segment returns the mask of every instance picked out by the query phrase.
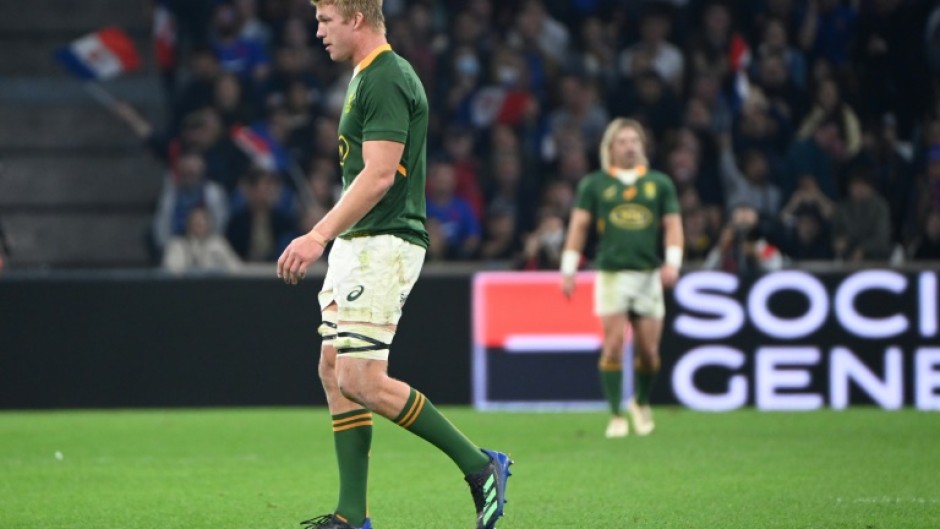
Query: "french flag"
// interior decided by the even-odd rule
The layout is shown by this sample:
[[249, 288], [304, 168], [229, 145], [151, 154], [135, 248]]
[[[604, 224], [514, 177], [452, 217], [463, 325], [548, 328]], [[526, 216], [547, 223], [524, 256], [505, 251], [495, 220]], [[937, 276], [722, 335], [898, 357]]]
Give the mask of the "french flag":
[[252, 160], [253, 164], [262, 169], [271, 171], [276, 169], [277, 165], [274, 153], [271, 146], [264, 137], [248, 127], [240, 125], [236, 125], [231, 128], [230, 135], [233, 142]]
[[733, 90], [737, 108], [746, 100], [750, 92], [750, 85], [747, 74], [747, 70], [751, 62], [751, 53], [750, 48], [746, 40], [740, 34], [736, 34], [732, 37], [729, 48], [728, 60], [733, 76], [734, 89]]
[[131, 39], [123, 30], [113, 27], [108, 27], [74, 41], [68, 45], [57, 50], [55, 57], [70, 73], [86, 80], [107, 80], [140, 67], [141, 63], [140, 57]]
[[165, 0], [155, 2], [153, 10], [153, 38], [155, 58], [158, 66], [161, 70], [166, 71], [172, 70], [176, 64], [176, 49], [177, 37], [175, 17], [167, 5]]

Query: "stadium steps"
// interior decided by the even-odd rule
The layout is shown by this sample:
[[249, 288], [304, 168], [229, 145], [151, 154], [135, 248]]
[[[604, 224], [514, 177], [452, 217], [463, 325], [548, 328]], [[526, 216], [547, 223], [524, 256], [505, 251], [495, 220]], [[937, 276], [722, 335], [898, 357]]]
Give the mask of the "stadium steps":
[[0, 93], [0, 189], [0, 222], [12, 249], [8, 261], [11, 269], [137, 267], [149, 265], [145, 239], [162, 181], [163, 167], [149, 155], [127, 127], [95, 102], [81, 83], [65, 74], [52, 58], [54, 50], [76, 38], [106, 26], [121, 26], [136, 40], [145, 67], [137, 73], [103, 83], [107, 91], [133, 104], [159, 126], [164, 114], [164, 97], [152, 64], [147, 3], [118, 0], [32, 0], [28, 2], [0, 2]]

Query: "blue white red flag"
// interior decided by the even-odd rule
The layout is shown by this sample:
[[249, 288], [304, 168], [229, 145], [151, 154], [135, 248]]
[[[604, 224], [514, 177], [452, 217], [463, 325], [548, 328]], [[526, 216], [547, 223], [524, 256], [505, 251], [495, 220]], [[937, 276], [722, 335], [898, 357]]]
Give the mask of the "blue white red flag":
[[252, 161], [254, 165], [262, 169], [271, 171], [277, 168], [276, 158], [272, 147], [264, 137], [254, 130], [248, 127], [240, 125], [236, 125], [231, 128], [230, 134], [233, 141]]
[[153, 10], [153, 38], [154, 50], [156, 62], [160, 69], [164, 71], [171, 70], [175, 67], [176, 63], [177, 30], [175, 18], [173, 14], [166, 4], [166, 0], [159, 0], [155, 2]]
[[57, 50], [55, 54], [56, 59], [72, 74], [86, 80], [107, 80], [136, 69], [140, 67], [141, 63], [140, 57], [132, 40], [123, 30], [113, 27], [108, 27], [94, 33], [84, 36]]
[[734, 93], [738, 103], [743, 103], [748, 97], [750, 90], [750, 84], [748, 78], [747, 71], [750, 66], [752, 56], [747, 42], [740, 34], [735, 34], [731, 40], [728, 58], [730, 67], [734, 77]]

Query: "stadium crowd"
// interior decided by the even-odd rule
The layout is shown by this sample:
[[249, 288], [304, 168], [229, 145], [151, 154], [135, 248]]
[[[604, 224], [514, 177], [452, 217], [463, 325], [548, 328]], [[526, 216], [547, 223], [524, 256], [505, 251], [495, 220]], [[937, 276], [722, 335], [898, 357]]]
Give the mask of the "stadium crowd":
[[[804, 260], [893, 262], [940, 258], [940, 6], [917, 0], [653, 0], [629, 2], [621, 0], [385, 0], [387, 31], [392, 47], [412, 63], [425, 84], [431, 110], [428, 152], [428, 227], [432, 241], [428, 259], [498, 262], [522, 269], [557, 269], [565, 227], [580, 177], [597, 168], [599, 137], [613, 116], [634, 117], [645, 125], [651, 164], [673, 177], [679, 193], [686, 236], [686, 259], [714, 268], [749, 274]], [[351, 69], [331, 63], [317, 39], [315, 13], [308, 0], [182, 0], [160, 2], [176, 17], [176, 60], [162, 69], [171, 113], [159, 131], [126, 103], [115, 110], [167, 166], [170, 176], [158, 207], [151, 239], [158, 263], [171, 241], [214, 234], [223, 238], [244, 262], [273, 261], [293, 236], [306, 231], [337, 201], [341, 189], [335, 131]]]

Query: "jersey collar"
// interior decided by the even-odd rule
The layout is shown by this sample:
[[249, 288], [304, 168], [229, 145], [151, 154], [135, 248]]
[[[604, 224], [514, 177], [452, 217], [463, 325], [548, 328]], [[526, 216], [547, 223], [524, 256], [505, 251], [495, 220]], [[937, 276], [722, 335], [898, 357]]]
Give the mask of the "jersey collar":
[[392, 50], [391, 45], [387, 43], [376, 48], [371, 52], [359, 63], [358, 63], [354, 69], [353, 76], [357, 75], [361, 71], [368, 67], [374, 60], [377, 56], [383, 52]]
[[646, 175], [649, 169], [644, 165], [638, 165], [631, 169], [622, 169], [615, 166], [610, 166], [607, 171], [609, 175], [613, 177], [617, 177], [618, 173], [623, 172], [632, 172], [636, 178], [640, 178]]

